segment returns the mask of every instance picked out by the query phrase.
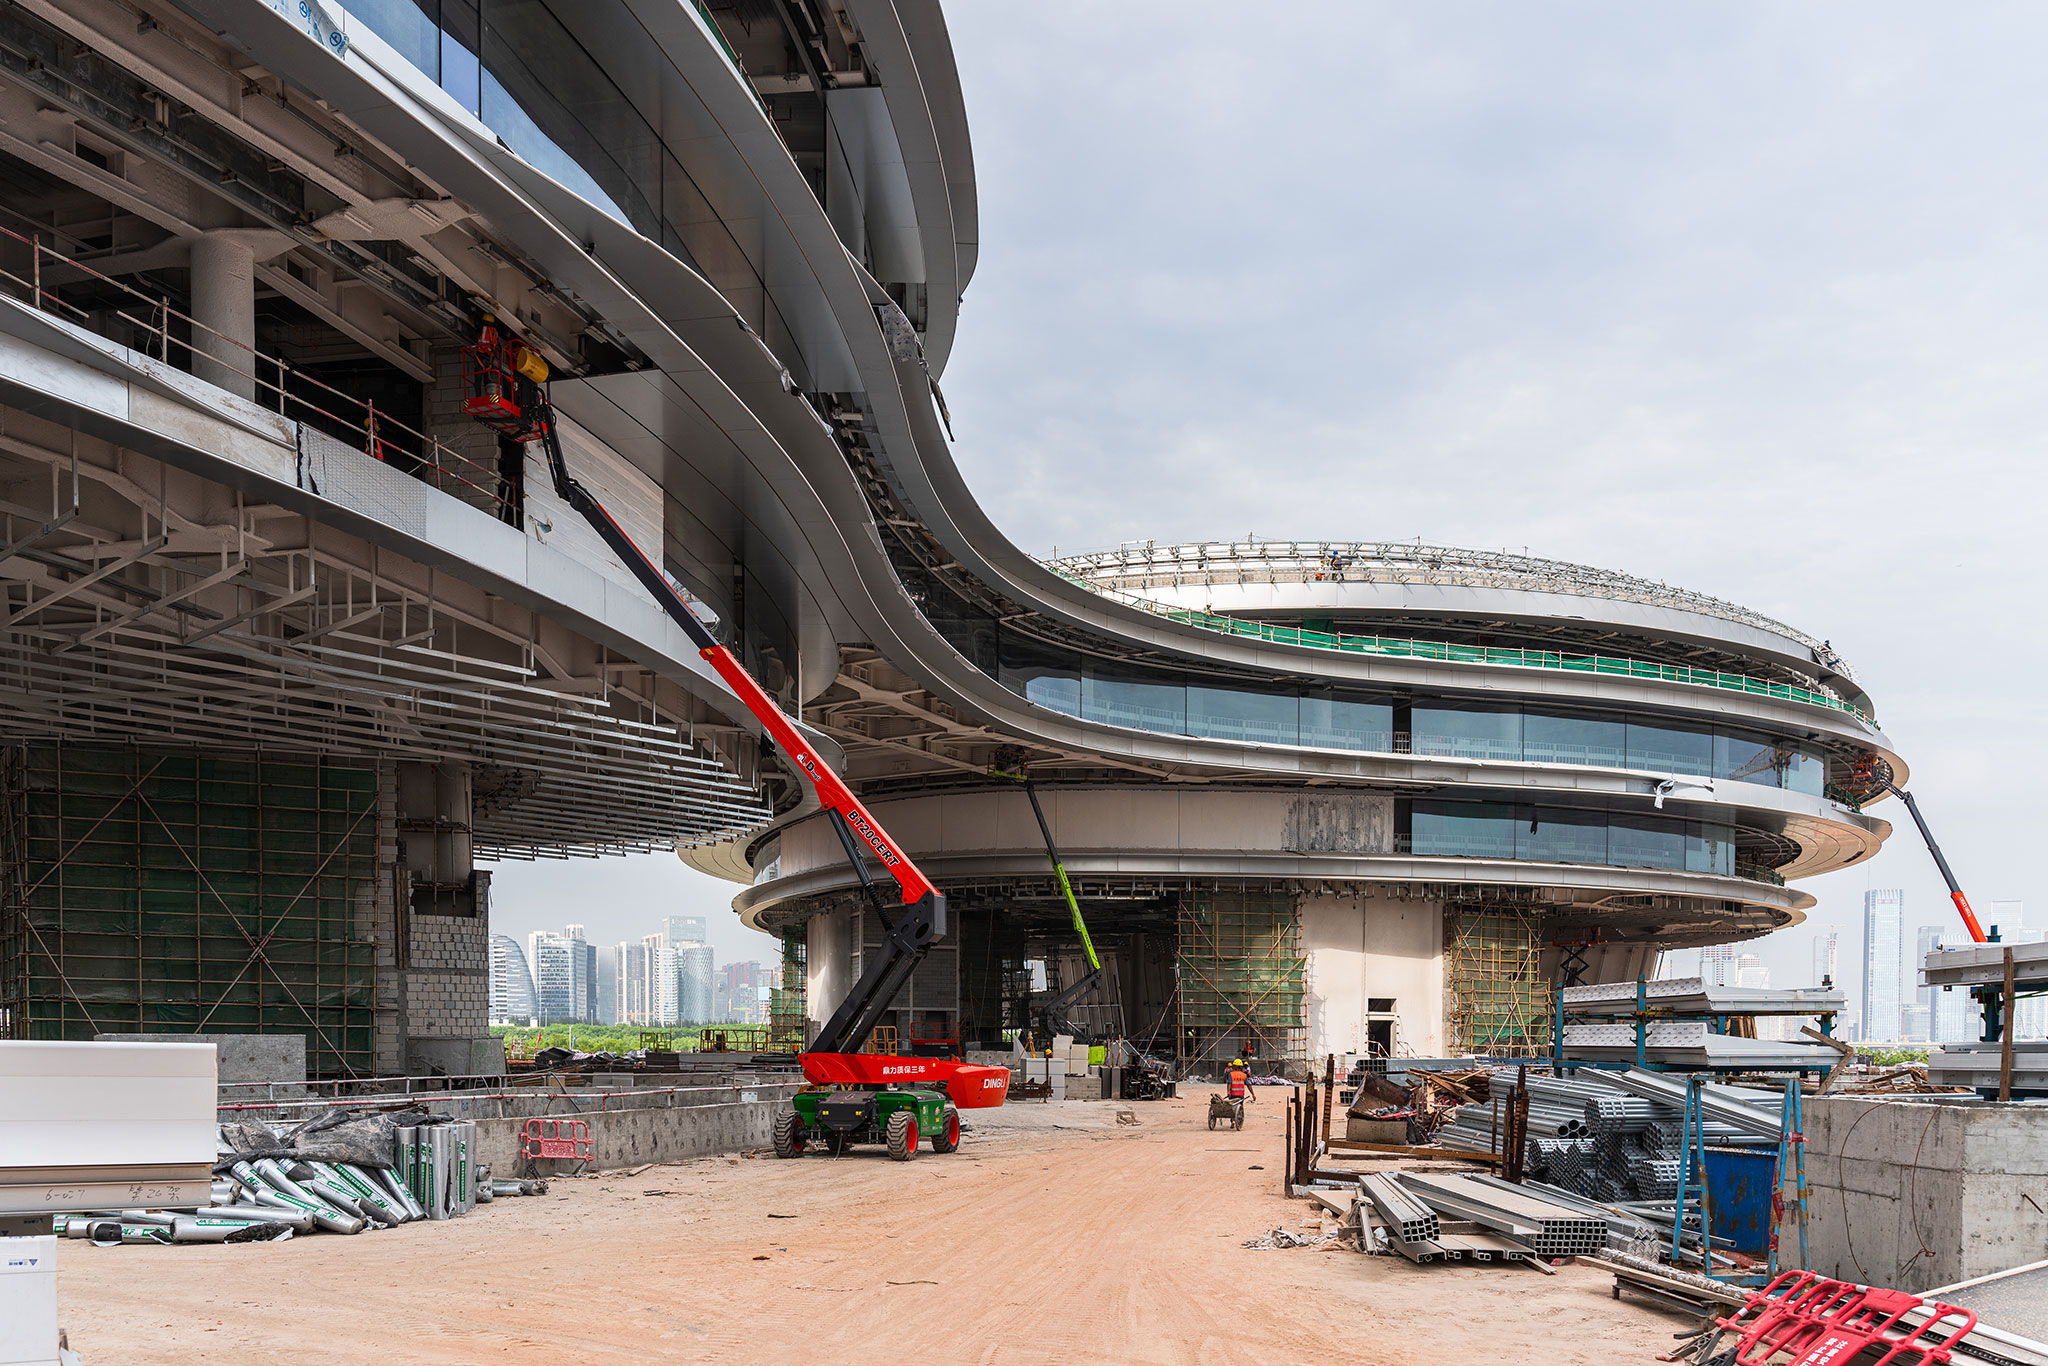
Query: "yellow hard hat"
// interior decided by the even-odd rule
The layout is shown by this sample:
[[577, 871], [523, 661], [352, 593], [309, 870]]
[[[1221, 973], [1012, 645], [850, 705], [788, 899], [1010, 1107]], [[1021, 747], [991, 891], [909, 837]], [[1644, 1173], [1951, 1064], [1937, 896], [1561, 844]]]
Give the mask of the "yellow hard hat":
[[1245, 1066], [1243, 1058], [1237, 1058], [1233, 1060], [1232, 1066]]

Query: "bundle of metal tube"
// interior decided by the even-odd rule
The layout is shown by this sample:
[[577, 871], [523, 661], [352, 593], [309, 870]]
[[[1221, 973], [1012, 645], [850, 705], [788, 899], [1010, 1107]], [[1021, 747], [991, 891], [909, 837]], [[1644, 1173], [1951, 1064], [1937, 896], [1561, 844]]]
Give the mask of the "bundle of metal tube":
[[[1685, 1082], [1657, 1074], [1584, 1069], [1566, 1078], [1519, 1076], [1529, 1096], [1529, 1120], [1523, 1157], [1525, 1172], [1591, 1201], [1668, 1198], [1675, 1193], [1678, 1161], [1685, 1145]], [[1710, 1144], [1776, 1146], [1781, 1125], [1769, 1109], [1772, 1099], [1766, 1092], [1723, 1086], [1703, 1087], [1703, 1136]], [[1460, 1107], [1433, 1136], [1438, 1145], [1469, 1151], [1498, 1151], [1497, 1101]], [[1517, 1069], [1495, 1069], [1494, 1096], [1502, 1096], [1517, 1083]]]
[[492, 1180], [487, 1168], [476, 1162], [476, 1124], [472, 1121], [447, 1121], [399, 1131], [398, 1169], [287, 1158], [234, 1159], [211, 1185], [211, 1206], [195, 1211], [123, 1210], [64, 1216], [58, 1223], [58, 1233], [102, 1245], [270, 1240], [319, 1230], [347, 1235], [422, 1219], [447, 1219], [494, 1197], [543, 1193], [545, 1182]]

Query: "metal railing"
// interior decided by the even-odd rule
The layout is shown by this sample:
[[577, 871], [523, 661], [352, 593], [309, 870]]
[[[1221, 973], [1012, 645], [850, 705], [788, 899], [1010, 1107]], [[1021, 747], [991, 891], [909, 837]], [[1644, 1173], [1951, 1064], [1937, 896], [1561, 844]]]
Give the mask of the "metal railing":
[[[207, 366], [249, 381], [264, 409], [307, 425], [483, 509], [514, 525], [520, 524], [518, 499], [501, 490], [499, 471], [377, 408], [332, 386], [313, 373], [220, 332], [172, 307], [167, 296], [154, 297], [44, 243], [39, 234], [26, 235], [0, 226], [0, 241], [11, 240], [29, 249], [30, 273], [26, 278], [0, 266], [0, 281], [25, 291], [26, 302], [196, 379]], [[46, 275], [54, 269], [78, 274], [118, 292], [124, 304], [88, 310], [64, 299]], [[215, 339], [226, 352], [198, 344], [201, 337]], [[174, 330], [180, 325], [189, 332], [189, 339]], [[109, 327], [116, 319], [128, 328]], [[174, 353], [186, 362], [177, 366]]]
[[1039, 561], [1051, 572], [1098, 595], [1180, 624], [1262, 642], [1341, 652], [1457, 663], [1552, 670], [1670, 682], [1737, 692], [1812, 705], [1847, 714], [1871, 725], [1871, 719], [1864, 711], [1832, 694], [1739, 674], [1618, 657], [1504, 647], [1468, 645], [1421, 639], [1321, 632], [1176, 607], [1097, 583], [1062, 567], [1072, 561]]
[[1163, 545], [1146, 542], [1127, 543], [1115, 549], [1054, 556], [1051, 568], [1082, 581], [1122, 588], [1328, 581], [1457, 585], [1584, 596], [1689, 611], [1761, 629], [1800, 643], [1814, 652], [1817, 662], [1849, 679], [1855, 676], [1826, 643], [1778, 620], [1727, 601], [1660, 582], [1585, 565], [1508, 553], [1407, 543], [1265, 541], [1249, 538], [1242, 542], [1209, 542]]

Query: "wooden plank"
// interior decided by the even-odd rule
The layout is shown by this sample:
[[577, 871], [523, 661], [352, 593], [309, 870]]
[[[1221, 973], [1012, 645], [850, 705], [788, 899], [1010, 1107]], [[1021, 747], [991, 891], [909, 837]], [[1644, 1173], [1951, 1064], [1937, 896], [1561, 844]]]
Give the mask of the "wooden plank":
[[1340, 1219], [1348, 1218], [1352, 1210], [1352, 1204], [1356, 1197], [1347, 1192], [1338, 1192], [1308, 1187], [1308, 1198], [1322, 1206]]
[[1332, 1157], [1351, 1152], [1448, 1159], [1497, 1165], [1502, 1159], [1499, 1155], [1445, 1148], [1416, 1146], [1412, 1145], [1371, 1143], [1333, 1138], [1327, 1143]]

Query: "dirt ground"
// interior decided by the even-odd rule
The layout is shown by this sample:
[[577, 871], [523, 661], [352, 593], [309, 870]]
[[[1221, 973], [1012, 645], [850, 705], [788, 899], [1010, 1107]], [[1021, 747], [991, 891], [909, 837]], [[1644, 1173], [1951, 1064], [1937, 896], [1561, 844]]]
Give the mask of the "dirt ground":
[[1398, 1258], [1311, 1249], [1248, 1250], [1242, 1244], [1275, 1228], [1314, 1229], [1312, 1206], [1281, 1197], [1281, 1103], [1267, 1091], [1241, 1133], [1206, 1131], [1204, 1095], [1131, 1107], [1141, 1123], [1118, 1127], [1112, 1103], [1016, 1104], [978, 1116], [959, 1153], [896, 1163], [868, 1148], [837, 1156], [713, 1158], [555, 1183], [546, 1197], [497, 1200], [458, 1220], [345, 1237], [311, 1236], [277, 1244], [96, 1248], [67, 1240], [59, 1256], [60, 1313], [87, 1366], [208, 1361], [330, 1363], [750, 1361], [773, 1363], [963, 1362], [991, 1366], [1092, 1362], [1198, 1364], [1340, 1361], [1383, 1366], [1646, 1363], [1671, 1344], [1678, 1320], [1610, 1295], [1611, 1276], [1572, 1265], [1551, 1276], [1516, 1265], [1412, 1265]]

